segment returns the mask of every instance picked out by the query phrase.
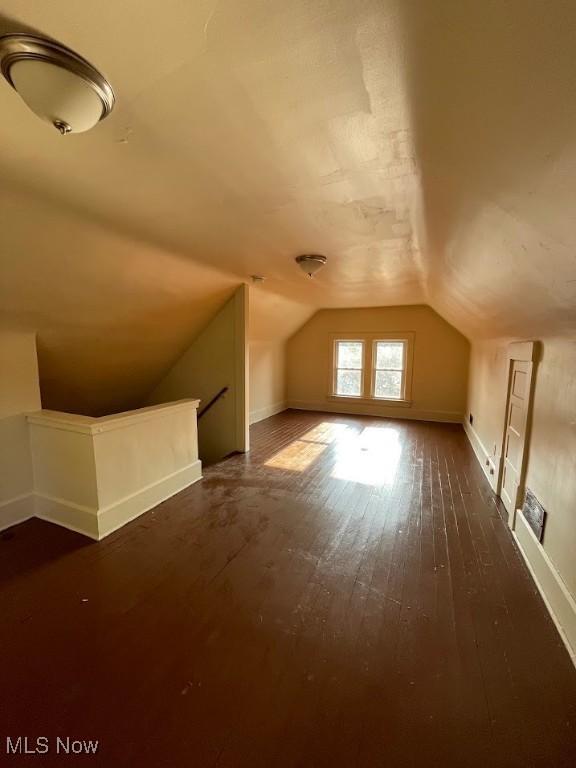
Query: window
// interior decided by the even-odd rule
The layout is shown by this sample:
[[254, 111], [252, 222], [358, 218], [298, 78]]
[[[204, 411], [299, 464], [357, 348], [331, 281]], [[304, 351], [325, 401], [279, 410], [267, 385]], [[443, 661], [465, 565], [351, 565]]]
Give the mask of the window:
[[334, 392], [337, 396], [358, 397], [362, 396], [363, 392], [364, 342], [355, 340], [337, 340], [335, 343], [335, 371]]
[[375, 340], [373, 355], [374, 361], [373, 370], [374, 374], [373, 383], [373, 397], [388, 399], [403, 399], [404, 391], [405, 351], [406, 342], [402, 341], [391, 341]]
[[332, 367], [329, 397], [357, 399], [365, 401], [378, 401], [410, 407], [414, 332], [390, 333], [386, 332], [378, 333], [371, 332], [356, 334], [335, 334], [331, 336], [332, 348]]

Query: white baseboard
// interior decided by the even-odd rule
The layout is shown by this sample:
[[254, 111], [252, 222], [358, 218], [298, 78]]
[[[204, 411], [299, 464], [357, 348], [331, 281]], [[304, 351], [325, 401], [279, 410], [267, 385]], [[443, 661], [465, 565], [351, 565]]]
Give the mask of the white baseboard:
[[82, 506], [64, 499], [34, 494], [32, 511], [27, 517], [35, 516], [41, 519], [61, 526], [96, 540], [100, 540], [197, 481], [202, 477], [201, 461], [197, 460], [191, 464], [151, 485], [144, 488], [102, 509]]
[[521, 512], [517, 511], [515, 518], [515, 526], [513, 534], [522, 555], [573, 662], [576, 666], [576, 603], [549, 557], [529, 526]]
[[35, 511], [34, 506], [34, 497], [32, 493], [27, 493], [0, 503], [0, 531], [18, 524], [27, 520], [34, 516]]
[[250, 425], [254, 424], [265, 419], [282, 412], [288, 407], [284, 400], [283, 402], [276, 403], [250, 412], [249, 417], [249, 421]]
[[202, 466], [200, 460], [195, 460], [192, 464], [133, 494], [118, 501], [112, 505], [98, 511], [98, 525], [99, 539], [103, 538], [180, 491], [201, 479], [202, 475]]
[[83, 507], [67, 500], [40, 494], [35, 494], [35, 516], [42, 520], [52, 523], [97, 540], [99, 539], [98, 514], [97, 508]]
[[465, 418], [462, 422], [464, 430], [488, 481], [493, 491], [497, 493], [500, 471], [500, 458], [491, 455], [483, 444], [479, 436], [470, 423]]
[[402, 419], [456, 423], [462, 423], [462, 413], [449, 411], [433, 411], [421, 410], [403, 407], [366, 403], [341, 403], [330, 400], [313, 402], [309, 401], [293, 400], [287, 403], [287, 408], [298, 410], [307, 410], [323, 412]]
[[[541, 544], [537, 539], [521, 512], [517, 509], [514, 519], [513, 535], [535, 583], [566, 647], [574, 664], [576, 665], [576, 603]], [[475, 430], [467, 421], [463, 421], [464, 430], [493, 491], [497, 491], [501, 461], [495, 457], [490, 456]], [[498, 463], [494, 463], [495, 458]]]

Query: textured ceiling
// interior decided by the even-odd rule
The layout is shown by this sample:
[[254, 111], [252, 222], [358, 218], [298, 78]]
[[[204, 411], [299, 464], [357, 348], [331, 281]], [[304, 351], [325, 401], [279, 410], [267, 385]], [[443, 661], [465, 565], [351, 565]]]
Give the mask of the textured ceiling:
[[570, 0], [456, 0], [448, 2], [408, 2], [403, 4], [407, 98], [411, 106], [411, 127], [421, 181], [424, 219], [419, 238], [425, 257], [428, 300], [440, 313], [472, 337], [502, 335], [531, 337], [552, 333], [576, 333], [576, 230], [573, 205], [576, 198], [576, 4]]
[[[91, 60], [110, 77], [119, 101], [112, 115], [89, 133], [64, 138], [36, 119], [7, 85], [0, 88], [1, 310], [6, 322], [38, 328], [44, 391], [53, 406], [89, 411], [117, 408], [141, 396], [239, 282], [254, 272], [266, 275], [266, 284], [252, 292], [251, 334], [255, 338], [282, 338], [292, 332], [315, 308], [427, 302], [470, 337], [574, 332], [576, 328], [576, 230], [571, 213], [576, 191], [576, 56], [576, 5], [558, 0], [436, 0], [292, 0], [195, 0], [98, 2], [3, 0], [3, 31], [30, 28], [55, 37]], [[330, 261], [315, 281], [307, 281], [292, 262], [300, 252], [323, 252]]]

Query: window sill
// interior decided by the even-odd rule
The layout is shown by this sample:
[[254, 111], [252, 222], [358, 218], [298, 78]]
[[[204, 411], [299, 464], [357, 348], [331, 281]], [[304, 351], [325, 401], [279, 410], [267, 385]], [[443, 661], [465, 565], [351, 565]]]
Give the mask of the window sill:
[[379, 405], [405, 407], [412, 407], [412, 401], [405, 399], [391, 399], [371, 397], [342, 396], [338, 395], [327, 395], [327, 400], [349, 403], [359, 403], [373, 405]]

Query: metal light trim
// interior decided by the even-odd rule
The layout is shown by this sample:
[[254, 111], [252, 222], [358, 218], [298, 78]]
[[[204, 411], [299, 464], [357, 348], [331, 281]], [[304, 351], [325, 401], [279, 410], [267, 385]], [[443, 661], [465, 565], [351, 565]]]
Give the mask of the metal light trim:
[[[102, 105], [102, 112], [100, 120], [104, 119], [113, 109], [115, 102], [115, 95], [111, 85], [103, 75], [88, 61], [67, 47], [53, 40], [31, 34], [11, 33], [0, 37], [0, 71], [9, 84], [18, 92], [10, 73], [11, 68], [16, 62], [24, 60], [32, 60], [44, 62], [63, 68], [83, 79], [97, 93]], [[63, 133], [68, 132], [65, 125], [56, 127]]]

